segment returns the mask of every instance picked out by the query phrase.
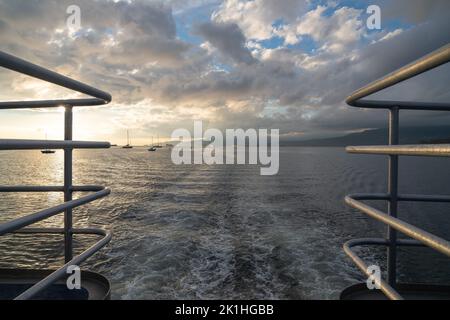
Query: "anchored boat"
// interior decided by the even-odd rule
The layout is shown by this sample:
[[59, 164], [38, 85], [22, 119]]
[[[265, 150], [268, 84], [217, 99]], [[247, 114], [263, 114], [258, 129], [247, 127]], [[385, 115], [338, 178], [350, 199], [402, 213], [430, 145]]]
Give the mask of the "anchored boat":
[[153, 152], [157, 151], [157, 147], [155, 145], [154, 147], [153, 140], [153, 135], [152, 137], [152, 141], [151, 146], [148, 150], [148, 151]]
[[53, 154], [57, 151], [54, 150], [46, 149], [45, 150], [41, 150], [41, 153], [44, 154]]
[[128, 129], [127, 132], [127, 144], [121, 148], [126, 149], [131, 149], [134, 147], [130, 144], [129, 131]]
[[[42, 152], [40, 153], [45, 154], [54, 154], [55, 152], [55, 150], [45, 149], [40, 151]], [[47, 135], [46, 133], [46, 140], [48, 140]]]
[[157, 137], [157, 144], [155, 145], [154, 146], [152, 142], [153, 147], [159, 149], [163, 148], [164, 147], [160, 144], [159, 139], [159, 134]]

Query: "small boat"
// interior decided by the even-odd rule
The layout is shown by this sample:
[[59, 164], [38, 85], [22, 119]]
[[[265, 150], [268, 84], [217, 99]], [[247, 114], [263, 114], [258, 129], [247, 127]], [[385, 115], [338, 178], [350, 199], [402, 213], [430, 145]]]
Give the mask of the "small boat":
[[41, 150], [41, 153], [44, 154], [54, 154], [55, 152], [55, 150], [51, 150], [47, 149], [45, 150]]
[[153, 135], [152, 137], [152, 142], [151, 146], [148, 150], [148, 151], [153, 152], [157, 151], [157, 149], [153, 144]]
[[132, 149], [133, 147], [130, 143], [129, 134], [129, 130], [127, 130], [127, 144], [121, 148], [126, 149]]
[[[45, 149], [40, 151], [42, 152], [40, 153], [45, 154], [54, 154], [56, 151], [55, 150]], [[47, 133], [45, 138], [46, 142], [48, 140], [47, 135]]]
[[163, 148], [163, 147], [159, 142], [159, 134], [157, 137], [157, 144], [152, 147], [156, 148]]

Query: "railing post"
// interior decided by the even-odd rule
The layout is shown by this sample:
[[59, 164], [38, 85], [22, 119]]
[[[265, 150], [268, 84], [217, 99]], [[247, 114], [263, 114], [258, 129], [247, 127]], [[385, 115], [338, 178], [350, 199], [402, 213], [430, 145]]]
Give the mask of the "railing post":
[[[64, 228], [65, 250], [65, 263], [69, 262], [73, 257], [73, 232], [72, 209], [66, 209], [64, 213]], [[72, 148], [65, 148], [64, 151], [64, 201], [67, 202], [72, 200], [72, 155], [73, 151]], [[71, 141], [73, 138], [73, 106], [65, 106], [64, 139], [67, 141]]]
[[[388, 214], [393, 217], [397, 217], [398, 203], [398, 155], [389, 155], [388, 180], [388, 191], [389, 195]], [[387, 260], [388, 276], [387, 278], [389, 285], [395, 288], [397, 276], [397, 268], [396, 264], [397, 256], [397, 231], [389, 226], [387, 227], [387, 236], [389, 243], [387, 254]], [[399, 107], [394, 107], [389, 110], [389, 145], [399, 145]]]

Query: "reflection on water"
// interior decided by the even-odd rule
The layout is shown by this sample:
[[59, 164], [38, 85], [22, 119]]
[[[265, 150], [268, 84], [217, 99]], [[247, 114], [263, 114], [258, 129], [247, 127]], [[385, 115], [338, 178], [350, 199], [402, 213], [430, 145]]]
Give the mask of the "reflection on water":
[[[74, 211], [76, 226], [99, 226], [113, 231], [113, 239], [110, 245], [88, 261], [83, 267], [102, 272], [112, 280], [114, 298], [149, 299], [184, 298], [220, 298], [333, 299], [347, 286], [363, 279], [342, 252], [342, 243], [350, 238], [382, 235], [383, 227], [343, 204], [344, 194], [352, 192], [384, 192], [386, 183], [386, 162], [384, 157], [346, 155], [340, 148], [280, 148], [280, 173], [276, 176], [259, 176], [259, 167], [238, 165], [208, 166], [204, 165], [174, 166], [170, 160], [170, 150], [164, 149], [149, 153], [144, 149], [137, 148], [130, 150], [117, 149], [75, 151], [74, 184], [105, 184], [113, 190], [111, 196]], [[23, 184], [62, 184], [62, 152], [45, 156], [38, 152], [0, 152], [0, 183], [4, 185]], [[0, 237], [0, 267], [54, 267], [62, 263], [63, 247], [60, 237], [23, 236]], [[409, 158], [401, 160], [400, 192], [450, 194], [450, 172], [447, 159], [427, 159]], [[401, 250], [400, 269], [403, 279], [418, 281], [450, 282], [449, 260], [428, 250], [410, 248]], [[415, 205], [401, 204], [401, 217], [449, 239], [448, 206], [432, 204]], [[1, 194], [0, 222], [59, 203], [63, 200], [61, 194]], [[362, 251], [369, 263], [384, 257], [384, 251]], [[95, 239], [76, 237], [76, 247], [79, 251]], [[46, 226], [61, 226], [62, 215], [45, 221]]]

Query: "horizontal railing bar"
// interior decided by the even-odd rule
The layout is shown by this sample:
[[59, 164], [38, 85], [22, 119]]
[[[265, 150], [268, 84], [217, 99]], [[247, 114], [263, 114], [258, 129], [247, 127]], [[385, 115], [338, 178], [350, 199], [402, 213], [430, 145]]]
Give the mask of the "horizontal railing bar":
[[21, 59], [1, 51], [0, 52], [0, 66], [36, 78], [85, 94], [92, 96], [99, 99], [104, 100], [104, 103], [109, 103], [112, 99], [111, 95], [105, 92], [57, 73]]
[[52, 108], [66, 106], [68, 105], [73, 107], [96, 106], [103, 105], [105, 104], [104, 100], [93, 98], [89, 99], [78, 99], [56, 100], [29, 101], [20, 101], [0, 102], [0, 109], [21, 109], [44, 108]]
[[397, 197], [399, 201], [412, 202], [450, 202], [450, 196], [444, 195], [428, 195], [408, 194], [401, 194]]
[[367, 85], [351, 94], [346, 100], [347, 104], [354, 106], [356, 101], [387, 88], [437, 67], [450, 61], [450, 44], [447, 45], [416, 61], [391, 73], [386, 76]]
[[[45, 289], [55, 282], [67, 275], [67, 267], [74, 265], [78, 266], [79, 265], [93, 255], [110, 242], [111, 238], [111, 233], [105, 231], [100, 229], [87, 229], [92, 231], [93, 232], [87, 232], [89, 234], [96, 234], [101, 235], [104, 237], [79, 255], [74, 258], [63, 266], [46, 277], [31, 287], [14, 299], [17, 300], [25, 300], [31, 298], [41, 291]], [[82, 231], [84, 232], [78, 232], [86, 234], [87, 228], [86, 230], [81, 229], [74, 229], [74, 231]]]
[[438, 103], [420, 102], [398, 101], [374, 100], [359, 100], [354, 102], [352, 106], [363, 108], [367, 108], [384, 109], [396, 107], [403, 110], [415, 110], [438, 111], [450, 111], [450, 103]]
[[[15, 234], [64, 234], [65, 232], [64, 228], [25, 228], [12, 232]], [[75, 234], [96, 235], [100, 235], [104, 236], [105, 232], [104, 230], [97, 228], [75, 228], [73, 229], [72, 230], [72, 234], [77, 235]]]
[[348, 196], [356, 200], [389, 200], [390, 198], [389, 194], [385, 193], [359, 193], [355, 194], [352, 194]]
[[366, 154], [394, 155], [415, 156], [433, 156], [446, 157], [450, 156], [450, 144], [431, 144], [427, 145], [401, 145], [379, 146], [350, 146], [346, 148], [347, 153]]
[[[345, 243], [343, 247], [345, 252], [353, 261], [362, 272], [368, 277], [372, 276], [369, 271], [368, 267], [364, 261], [355, 253], [351, 249], [350, 245], [352, 240]], [[380, 289], [389, 299], [394, 300], [403, 300], [403, 297], [393, 288], [386, 282], [381, 278], [379, 282]]]
[[0, 236], [20, 229], [51, 217], [56, 215], [62, 212], [67, 209], [75, 208], [93, 201], [106, 196], [111, 193], [109, 189], [104, 189], [104, 190], [73, 200], [64, 203], [29, 215], [15, 219], [6, 223], [0, 224]]
[[[411, 202], [450, 202], [450, 195], [432, 195], [410, 194], [400, 194], [396, 197], [398, 201]], [[356, 200], [389, 200], [390, 198], [389, 194], [379, 193], [375, 193], [371, 194], [367, 193], [360, 193], [354, 194], [348, 196]]]
[[400, 232], [412, 238], [417, 240], [434, 249], [442, 253], [447, 256], [450, 256], [450, 242], [446, 240], [436, 236], [428, 232], [418, 228], [412, 225], [397, 218], [391, 216], [367, 205], [348, 196], [344, 199], [348, 205], [361, 211], [371, 217], [381, 222], [390, 226]]
[[[64, 192], [64, 186], [0, 186], [0, 193], [5, 193], [10, 192], [12, 193], [17, 192], [31, 192], [29, 193], [38, 192]], [[93, 192], [100, 191], [105, 189], [105, 187], [92, 185], [93, 186], [73, 186], [70, 191], [77, 192]]]
[[72, 186], [71, 190], [74, 192], [95, 192], [100, 191], [106, 189], [104, 186], [92, 185], [87, 185], [85, 186]]
[[14, 193], [31, 192], [29, 193], [36, 192], [63, 192], [65, 187], [61, 186], [0, 186], [0, 192], [3, 193]]
[[[390, 245], [390, 241], [388, 239], [380, 238], [360, 238], [358, 239], [354, 239], [347, 241], [347, 244], [349, 248], [360, 246], [374, 245], [377, 246], [386, 246]], [[424, 247], [425, 245], [419, 241], [412, 239], [399, 239], [395, 242], [397, 246], [416, 247]]]
[[0, 139], [0, 150], [28, 150], [51, 149], [95, 149], [110, 148], [111, 144], [107, 142], [76, 141], [43, 140], [31, 140], [9, 139]]

